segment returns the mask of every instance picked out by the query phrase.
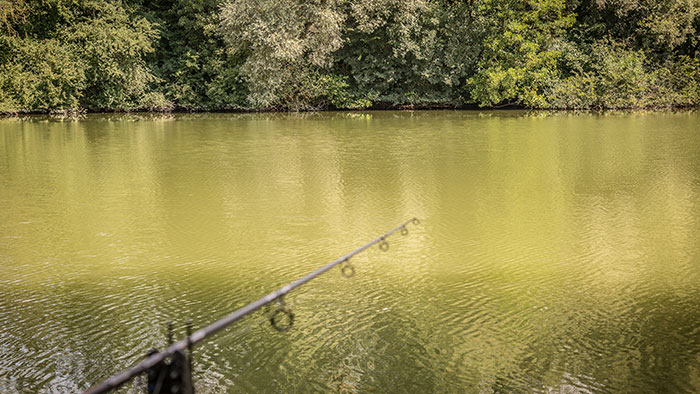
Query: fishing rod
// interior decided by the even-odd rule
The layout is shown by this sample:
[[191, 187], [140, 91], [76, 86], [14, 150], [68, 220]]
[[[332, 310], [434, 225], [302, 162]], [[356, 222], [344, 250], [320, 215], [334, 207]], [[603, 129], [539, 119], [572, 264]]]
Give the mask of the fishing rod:
[[[211, 324], [192, 333], [188, 325], [188, 335], [183, 339], [173, 344], [162, 351], [154, 351], [139, 363], [95, 385], [87, 390], [84, 394], [100, 394], [116, 389], [136, 376], [148, 372], [148, 393], [158, 393], [168, 384], [179, 393], [193, 393], [191, 382], [191, 368], [188, 361], [183, 354], [186, 349], [190, 352], [194, 345], [211, 336], [246, 316], [271, 303], [278, 301], [277, 308], [270, 317], [270, 323], [277, 331], [287, 331], [293, 324], [295, 315], [284, 305], [284, 296], [293, 290], [303, 285], [334, 267], [340, 264], [345, 264], [341, 269], [342, 276], [349, 277], [354, 276], [354, 267], [349, 263], [349, 259], [378, 243], [381, 251], [386, 251], [390, 248], [386, 238], [399, 231], [404, 235], [408, 235], [407, 225], [411, 224], [416, 225], [420, 223], [419, 219], [414, 217], [388, 232], [343, 256], [241, 308]], [[282, 319], [285, 314], [289, 322], [285, 325], [280, 324], [278, 319]]]

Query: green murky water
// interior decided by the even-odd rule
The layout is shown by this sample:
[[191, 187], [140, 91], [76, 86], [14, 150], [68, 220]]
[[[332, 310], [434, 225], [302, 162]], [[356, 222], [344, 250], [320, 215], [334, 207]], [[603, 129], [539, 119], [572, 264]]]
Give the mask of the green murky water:
[[408, 236], [392, 238], [389, 252], [373, 249], [353, 260], [358, 275], [348, 280], [336, 269], [287, 298], [297, 316], [293, 330], [281, 334], [271, 329], [261, 313], [195, 347], [195, 383], [200, 393], [287, 392], [591, 392], [640, 393], [700, 391], [700, 116], [697, 112], [542, 116], [517, 112], [378, 112], [277, 115], [88, 116], [81, 121], [0, 120], [0, 392], [76, 392], [136, 362], [152, 348], [164, 346], [166, 321], [175, 320], [178, 337], [187, 318], [198, 328], [339, 256], [415, 215], [423, 221]]

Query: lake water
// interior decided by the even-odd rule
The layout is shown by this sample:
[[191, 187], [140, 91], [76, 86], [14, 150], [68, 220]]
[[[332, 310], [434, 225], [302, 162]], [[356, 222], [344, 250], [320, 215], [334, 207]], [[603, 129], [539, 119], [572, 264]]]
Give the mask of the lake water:
[[[429, 393], [577, 392], [612, 393], [700, 392], [700, 113], [550, 114], [519, 112], [418, 111], [298, 114], [132, 115], [88, 116], [76, 121], [36, 117], [0, 120], [0, 392], [77, 392], [141, 360], [148, 351], [166, 345], [166, 322], [175, 321], [175, 337], [182, 337], [188, 318], [197, 329], [334, 259], [415, 216], [422, 221], [405, 236], [392, 236], [387, 253], [374, 248], [352, 260], [357, 274], [348, 280], [336, 268], [286, 297], [296, 316], [294, 328], [283, 334], [272, 329], [261, 312], [194, 348], [194, 380], [199, 393], [364, 392]], [[134, 383], [122, 391], [137, 392]]]

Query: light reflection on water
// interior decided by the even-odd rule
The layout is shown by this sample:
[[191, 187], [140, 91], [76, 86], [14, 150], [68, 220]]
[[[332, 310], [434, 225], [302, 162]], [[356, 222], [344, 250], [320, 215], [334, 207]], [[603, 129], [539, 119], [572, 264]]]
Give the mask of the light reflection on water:
[[272, 330], [260, 314], [195, 348], [195, 382], [199, 392], [533, 392], [700, 392], [700, 267], [699, 262], [700, 116], [696, 113], [531, 116], [520, 112], [450, 112], [446, 111], [251, 115], [88, 116], [78, 121], [0, 121], [0, 392], [76, 392], [141, 359], [151, 348], [164, 346], [166, 321], [176, 320], [180, 336], [189, 317], [198, 328], [360, 245], [413, 215], [423, 219], [420, 227], [392, 240], [388, 254], [374, 250], [353, 260], [358, 275], [346, 280], [335, 270], [290, 297], [297, 318], [294, 329], [282, 335]]

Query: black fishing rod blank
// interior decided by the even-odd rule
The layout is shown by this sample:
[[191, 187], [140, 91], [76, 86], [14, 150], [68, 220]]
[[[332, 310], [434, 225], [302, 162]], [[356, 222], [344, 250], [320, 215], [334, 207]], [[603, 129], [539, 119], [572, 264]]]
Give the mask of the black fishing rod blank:
[[[349, 263], [349, 259], [378, 243], [381, 251], [386, 251], [390, 248], [386, 238], [398, 231], [403, 235], [408, 234], [407, 224], [419, 225], [419, 219], [412, 218], [392, 230], [345, 255], [281, 288], [239, 309], [211, 324], [190, 334], [185, 338], [171, 345], [162, 351], [152, 353], [143, 360], [130, 368], [115, 375], [88, 389], [84, 394], [96, 394], [105, 393], [119, 387], [136, 376], [160, 366], [167, 359], [179, 359], [186, 349], [191, 349], [196, 344], [218, 332], [244, 317], [277, 300], [279, 304], [275, 312], [271, 315], [270, 320], [273, 327], [279, 331], [285, 331], [292, 327], [294, 316], [284, 305], [284, 296], [293, 290], [319, 276], [339, 264], [346, 263], [342, 268], [341, 273], [348, 278], [354, 275], [354, 268]], [[280, 325], [277, 320], [280, 314], [286, 315], [289, 321], [288, 325]]]

